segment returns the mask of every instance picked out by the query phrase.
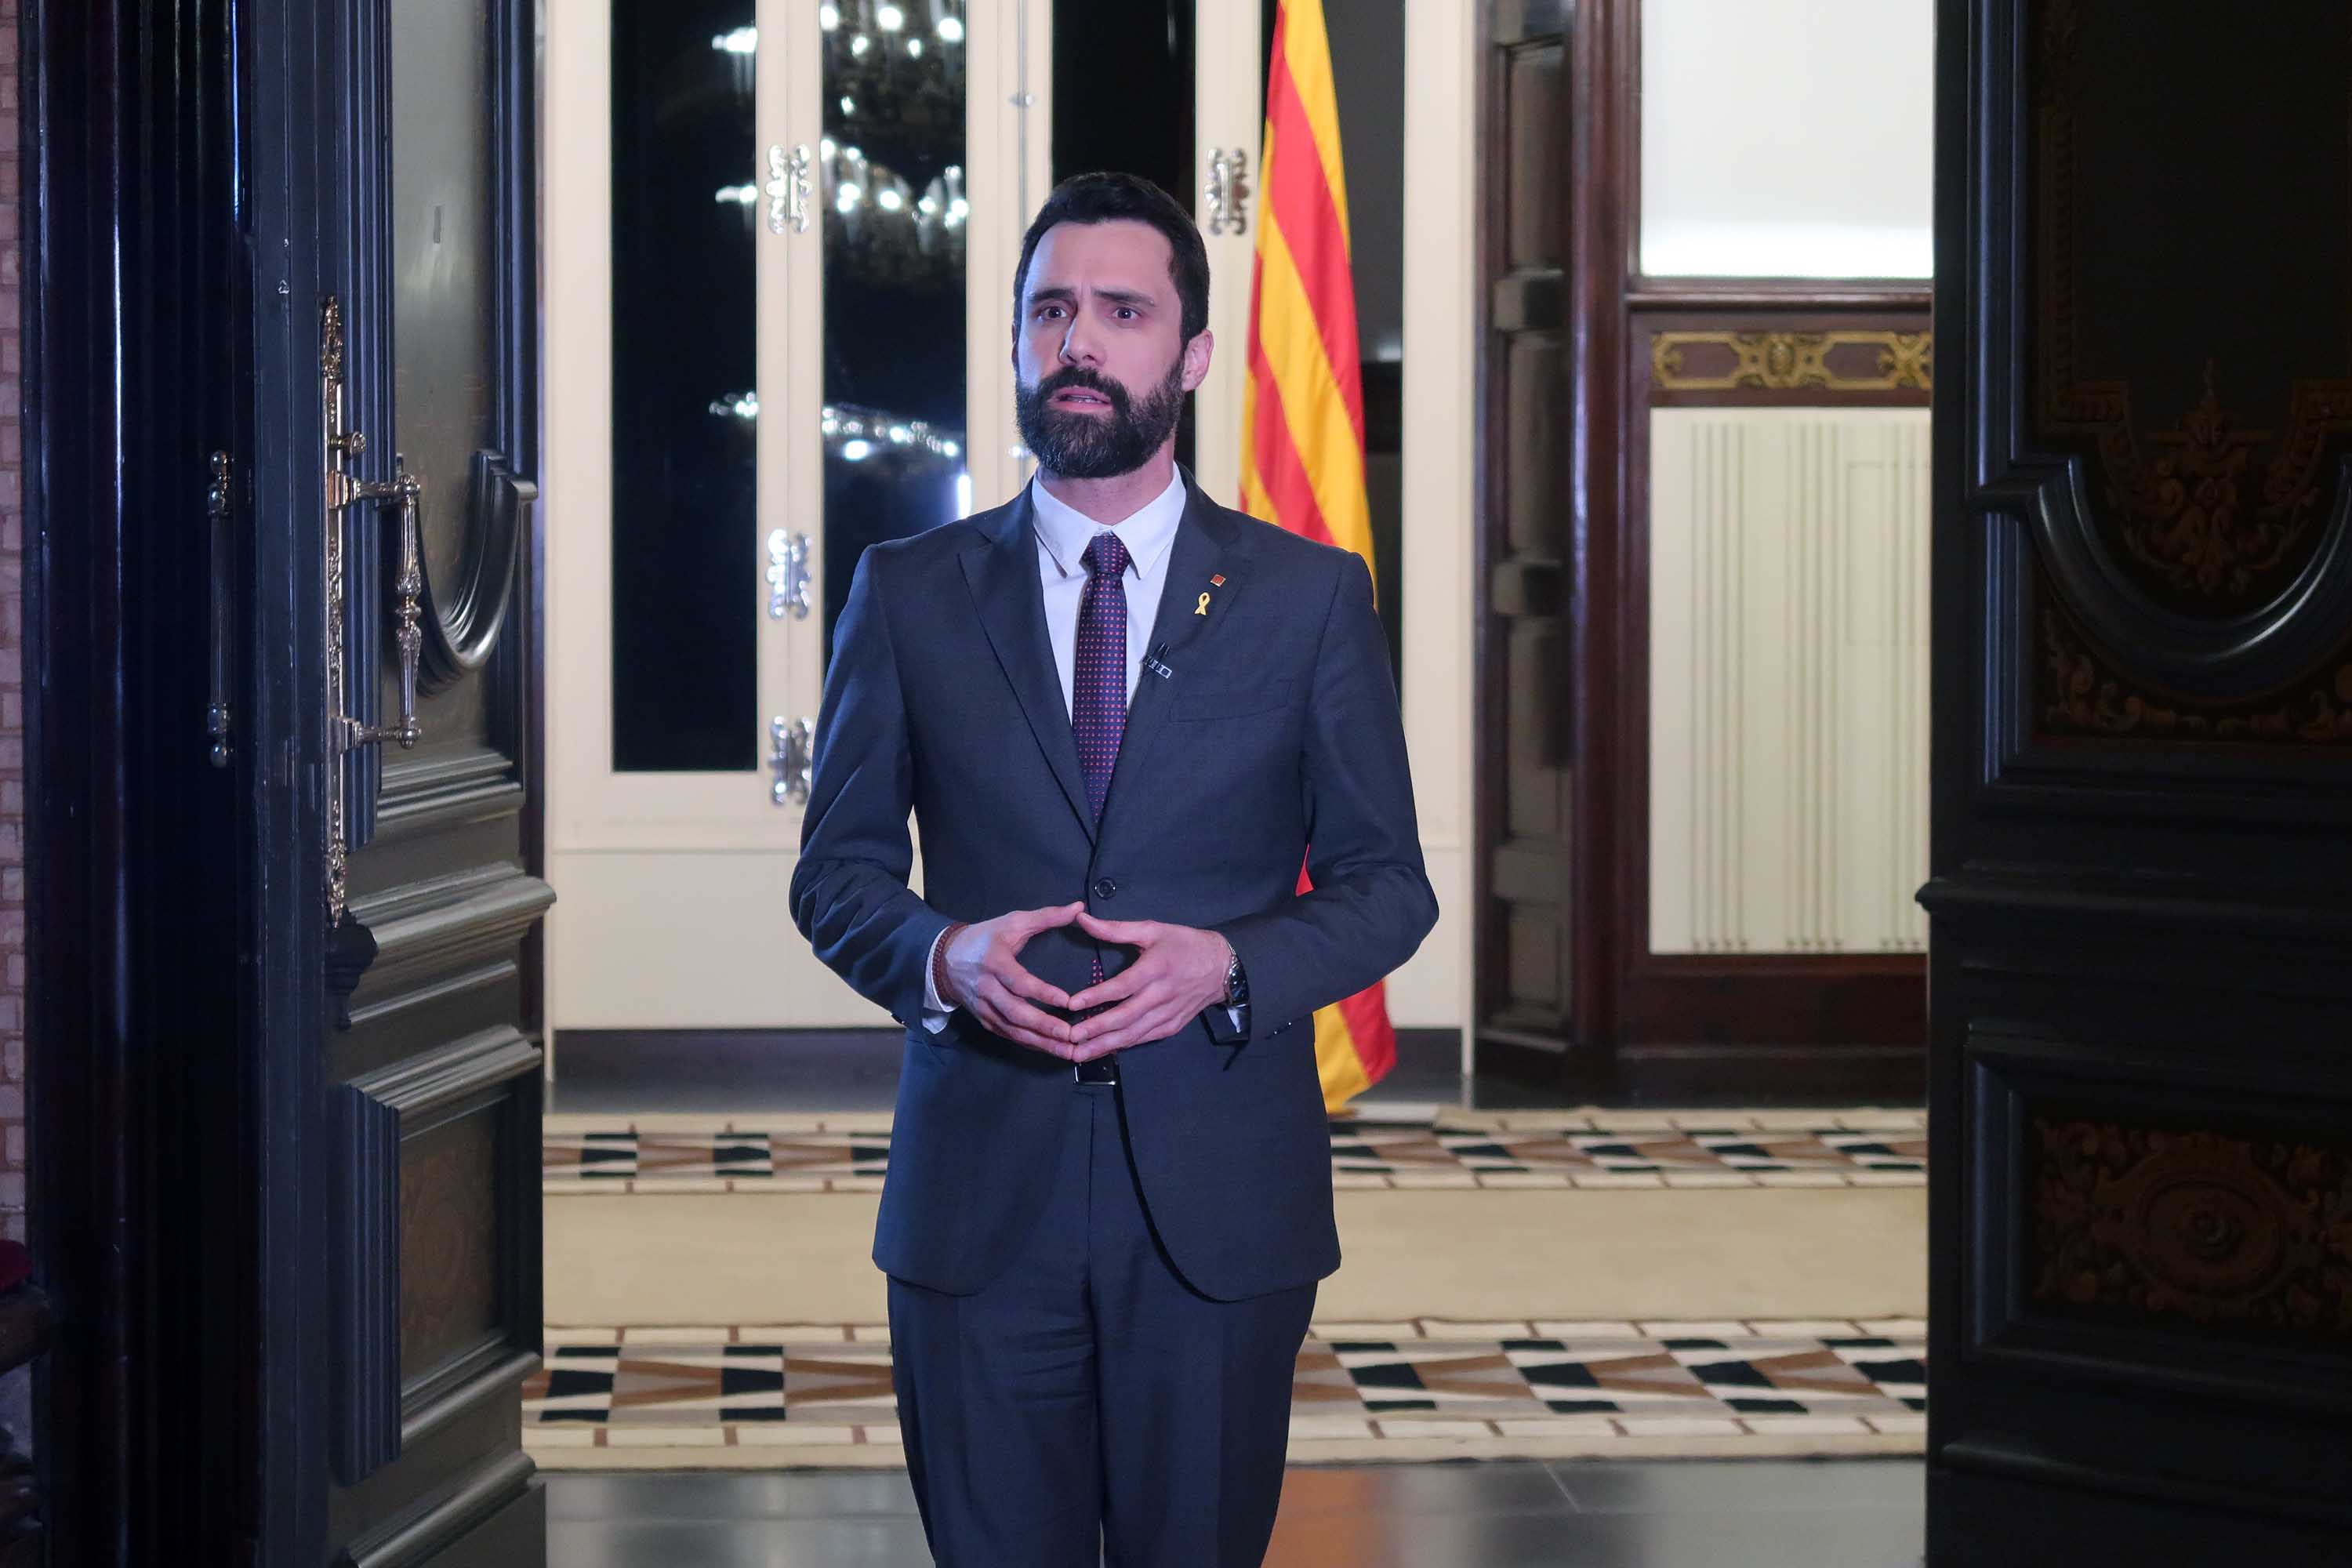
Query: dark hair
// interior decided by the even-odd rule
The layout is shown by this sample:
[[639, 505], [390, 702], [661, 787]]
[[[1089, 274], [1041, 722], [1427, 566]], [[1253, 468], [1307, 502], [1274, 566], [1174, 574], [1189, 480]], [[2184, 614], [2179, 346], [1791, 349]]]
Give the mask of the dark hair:
[[1019, 343], [1026, 277], [1034, 249], [1046, 231], [1063, 223], [1095, 224], [1117, 220], [1141, 221], [1159, 230], [1171, 244], [1171, 273], [1180, 297], [1181, 340], [1187, 343], [1207, 328], [1210, 277], [1205, 247], [1192, 216], [1159, 185], [1134, 174], [1105, 172], [1076, 175], [1063, 181], [1052, 191], [1026, 232], [1014, 279], [1013, 329], [1015, 346]]

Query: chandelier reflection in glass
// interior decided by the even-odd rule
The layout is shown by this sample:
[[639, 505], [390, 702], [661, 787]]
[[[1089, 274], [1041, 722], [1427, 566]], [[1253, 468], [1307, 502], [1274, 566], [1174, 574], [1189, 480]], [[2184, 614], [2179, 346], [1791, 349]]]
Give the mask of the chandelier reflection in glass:
[[961, 143], [965, 110], [965, 60], [962, 0], [834, 0], [821, 8], [828, 131], [820, 146], [823, 200], [835, 219], [827, 226], [828, 263], [854, 267], [881, 283], [921, 288], [956, 286], [962, 276], [968, 204], [961, 164], [933, 165], [909, 178], [900, 154], [922, 161], [924, 153]]
[[[966, 182], [967, 36], [963, 0], [826, 0], [816, 10], [821, 69], [813, 219], [822, 237], [823, 333], [794, 350], [799, 363], [822, 365], [824, 619], [827, 646], [859, 553], [871, 543], [909, 535], [970, 512], [973, 497], [965, 446], [966, 236], [971, 208]], [[754, 93], [759, 30], [746, 25], [708, 34], [713, 64], [748, 103]], [[718, 207], [740, 213], [746, 242], [757, 243], [767, 198], [761, 170], [754, 167], [704, 186]], [[698, 398], [731, 443], [749, 443], [761, 410], [756, 392], [714, 389]]]
[[[820, 143], [821, 200], [836, 218], [825, 229], [827, 247], [850, 264], [866, 268], [882, 280], [903, 283], [942, 281], [961, 274], [964, 257], [964, 232], [970, 210], [961, 165], [950, 165], [930, 180], [919, 195], [897, 172], [870, 161], [859, 146], [844, 147], [828, 136]], [[757, 184], [719, 186], [712, 198], [719, 204], [740, 207], [747, 230], [755, 225], [761, 192]]]
[[[944, 283], [961, 276], [968, 205], [962, 166], [952, 163], [917, 188], [898, 170], [865, 149], [869, 140], [919, 145], [961, 138], [965, 102], [962, 0], [831, 0], [818, 11], [825, 49], [824, 89], [835, 98], [824, 118], [848, 135], [824, 135], [820, 143], [821, 203], [835, 218], [824, 227], [829, 258], [865, 269], [881, 281], [898, 284]], [[727, 57], [743, 94], [751, 92], [759, 30], [745, 26], [711, 37], [711, 48]], [[747, 227], [755, 223], [760, 191], [756, 182], [718, 187], [713, 200], [741, 208]], [[872, 129], [874, 137], [854, 133], [861, 127]]]
[[[961, 439], [957, 433], [939, 431], [923, 420], [900, 418], [881, 410], [859, 406], [825, 405], [821, 410], [821, 427], [828, 454], [850, 461], [863, 460], [879, 448], [903, 448], [908, 456], [922, 455], [954, 461], [962, 456]], [[757, 391], [747, 391], [716, 398], [707, 405], [710, 416], [749, 422], [756, 421], [761, 409]]]
[[882, 448], [903, 449], [911, 457], [917, 450], [935, 458], [953, 462], [962, 455], [960, 436], [937, 431], [921, 420], [899, 420], [881, 411], [860, 407], [826, 405], [822, 410], [821, 426], [829, 450], [836, 449], [845, 461], [862, 461]]
[[835, 217], [826, 229], [827, 248], [845, 263], [866, 270], [879, 281], [908, 284], [943, 283], [962, 274], [968, 207], [962, 167], [950, 164], [917, 193], [897, 171], [870, 160], [859, 146], [840, 146], [829, 136], [821, 142], [822, 200]]
[[[961, 432], [940, 430], [922, 420], [898, 417], [882, 410], [860, 406], [825, 405], [820, 414], [821, 427], [827, 462], [876, 463], [896, 477], [936, 479], [941, 474], [951, 477], [957, 500], [956, 517], [971, 511], [971, 484]], [[713, 398], [707, 405], [709, 416], [752, 426], [760, 416], [761, 404], [755, 389]]]

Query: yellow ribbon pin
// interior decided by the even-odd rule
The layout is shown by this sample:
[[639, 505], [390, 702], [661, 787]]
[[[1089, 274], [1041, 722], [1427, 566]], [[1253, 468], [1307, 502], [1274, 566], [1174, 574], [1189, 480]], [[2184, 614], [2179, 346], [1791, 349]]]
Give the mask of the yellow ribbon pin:
[[1195, 612], [1196, 616], [1207, 616], [1211, 597], [1211, 594], [1204, 592], [1199, 595]]

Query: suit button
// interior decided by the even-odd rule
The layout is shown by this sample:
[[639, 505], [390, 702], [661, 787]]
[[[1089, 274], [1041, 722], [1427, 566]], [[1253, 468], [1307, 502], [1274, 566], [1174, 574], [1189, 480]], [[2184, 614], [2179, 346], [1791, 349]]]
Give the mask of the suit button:
[[1108, 877], [1098, 879], [1093, 883], [1090, 890], [1094, 898], [1100, 900], [1108, 900], [1115, 897], [1118, 887], [1115, 880]]

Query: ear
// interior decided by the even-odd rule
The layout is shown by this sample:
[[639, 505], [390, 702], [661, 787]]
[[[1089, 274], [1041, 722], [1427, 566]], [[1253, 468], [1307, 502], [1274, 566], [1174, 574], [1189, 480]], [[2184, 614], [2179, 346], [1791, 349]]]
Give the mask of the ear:
[[1204, 382], [1211, 364], [1213, 348], [1213, 333], [1204, 329], [1186, 344], [1182, 355], [1183, 365], [1182, 386], [1187, 393], [1196, 390]]

